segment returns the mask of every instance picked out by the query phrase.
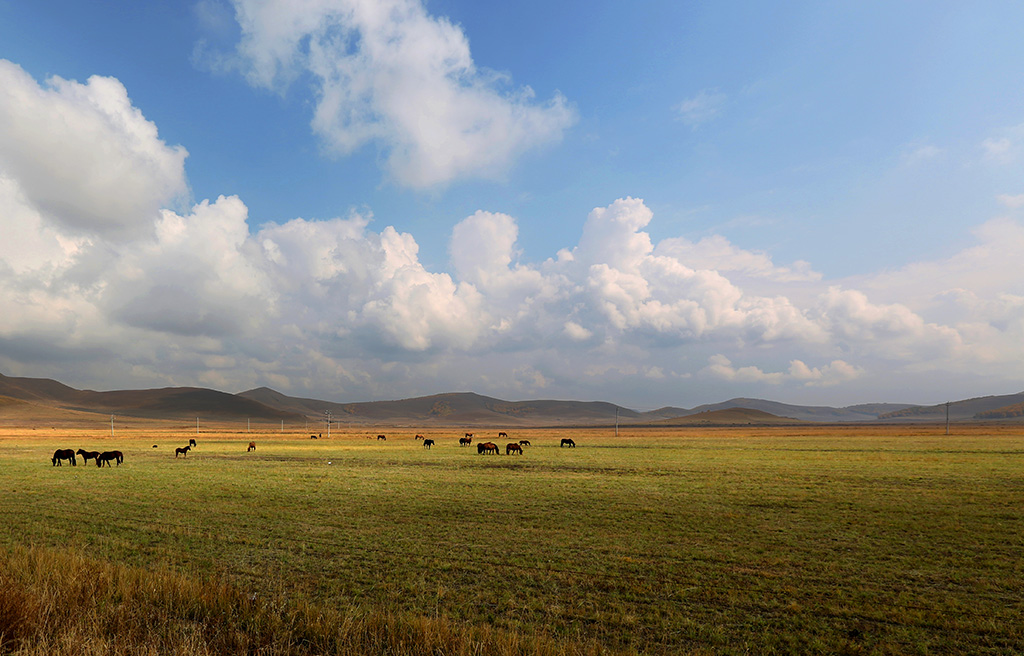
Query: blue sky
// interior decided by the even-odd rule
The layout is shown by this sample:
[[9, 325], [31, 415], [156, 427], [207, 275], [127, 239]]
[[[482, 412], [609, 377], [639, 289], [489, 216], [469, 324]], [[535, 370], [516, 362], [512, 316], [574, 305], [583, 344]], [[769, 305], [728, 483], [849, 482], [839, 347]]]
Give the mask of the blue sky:
[[1024, 244], [1024, 87], [1016, 83], [1024, 67], [1024, 7], [1016, 3], [605, 2], [509, 3], [324, 0], [286, 2], [0, 2], [0, 59], [6, 61], [0, 133], [0, 301], [13, 310], [0, 324], [0, 371], [16, 375], [45, 375], [95, 389], [193, 383], [237, 392], [264, 383], [288, 393], [354, 401], [469, 389], [506, 398], [599, 398], [637, 407], [684, 406], [741, 395], [836, 404], [878, 400], [928, 402], [1022, 389], [1024, 288], [1014, 247]]

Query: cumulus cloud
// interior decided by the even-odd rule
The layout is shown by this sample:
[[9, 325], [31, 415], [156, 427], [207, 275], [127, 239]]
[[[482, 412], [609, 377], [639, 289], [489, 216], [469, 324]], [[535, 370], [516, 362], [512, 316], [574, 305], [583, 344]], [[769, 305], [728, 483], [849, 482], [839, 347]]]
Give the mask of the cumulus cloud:
[[39, 212], [42, 217], [74, 231], [102, 233], [108, 236], [145, 230], [156, 220], [159, 209], [188, 190], [183, 169], [187, 152], [181, 146], [171, 147], [159, 139], [156, 127], [133, 106], [123, 85], [114, 78], [91, 76], [85, 85], [54, 76], [41, 86], [18, 65], [0, 59], [0, 175], [17, 181], [24, 202]]
[[736, 367], [729, 358], [721, 354], [710, 356], [707, 366], [700, 372], [711, 377], [731, 382], [778, 385], [788, 382], [801, 383], [805, 386], [831, 386], [856, 379], [864, 373], [862, 369], [841, 360], [835, 360], [824, 366], [811, 368], [800, 359], [791, 360], [788, 371], [782, 372], [767, 372], [754, 365]]
[[776, 282], [808, 282], [821, 280], [822, 274], [813, 270], [810, 263], [805, 261], [797, 261], [788, 266], [776, 266], [767, 253], [741, 249], [732, 244], [722, 235], [712, 235], [694, 242], [684, 238], [667, 238], [658, 244], [656, 254], [673, 257], [696, 269], [714, 270], [747, 278], [763, 279]]
[[784, 373], [768, 373], [755, 366], [735, 367], [728, 357], [718, 354], [709, 358], [709, 365], [702, 371], [711, 376], [732, 382], [779, 384], [784, 380]]
[[237, 49], [242, 67], [251, 83], [280, 90], [305, 72], [315, 80], [317, 100], [312, 126], [334, 152], [345, 155], [371, 142], [381, 145], [389, 172], [401, 184], [421, 188], [440, 185], [463, 177], [499, 177], [522, 153], [558, 140], [575, 119], [575, 111], [560, 93], [541, 103], [529, 87], [513, 88], [505, 76], [478, 68], [473, 61], [465, 33], [445, 18], [430, 16], [420, 0], [389, 0], [371, 3], [354, 0], [314, 0], [298, 3], [275, 0], [235, 0], [236, 17], [243, 32]]
[[[531, 263], [518, 244], [517, 218], [484, 209], [465, 217], [451, 230], [449, 271], [430, 271], [422, 264], [415, 236], [388, 226], [373, 231], [367, 212], [319, 220], [300, 218], [251, 230], [245, 200], [227, 195], [174, 210], [168, 207], [184, 188], [184, 149], [167, 147], [116, 80], [92, 78], [87, 85], [64, 81], [39, 86], [14, 65], [3, 64], [2, 112], [32, 128], [23, 134], [0, 122], [0, 236], [0, 368], [6, 373], [49, 376], [89, 384], [99, 376], [109, 385], [206, 384], [234, 390], [268, 383], [289, 391], [350, 400], [472, 388], [486, 393], [616, 398], [626, 388], [672, 395], [692, 376], [693, 385], [721, 381], [777, 390], [876, 385], [978, 370], [1016, 381], [1024, 359], [1024, 280], [1017, 274], [1024, 227], [1011, 217], [995, 218], [976, 227], [971, 243], [947, 258], [866, 277], [827, 281], [807, 263], [776, 264], [768, 253], [740, 249], [721, 237], [653, 239], [647, 228], [656, 217], [642, 199], [626, 197], [595, 208], [583, 218], [579, 239], [548, 260]], [[38, 171], [57, 171], [66, 177], [67, 199], [41, 184]], [[85, 126], [61, 146], [45, 147], [43, 136], [71, 124]], [[20, 93], [39, 105], [33, 118], [10, 99]], [[129, 204], [112, 206], [100, 189], [123, 193]], [[68, 156], [83, 166], [62, 168]], [[103, 175], [117, 173], [117, 186]]]

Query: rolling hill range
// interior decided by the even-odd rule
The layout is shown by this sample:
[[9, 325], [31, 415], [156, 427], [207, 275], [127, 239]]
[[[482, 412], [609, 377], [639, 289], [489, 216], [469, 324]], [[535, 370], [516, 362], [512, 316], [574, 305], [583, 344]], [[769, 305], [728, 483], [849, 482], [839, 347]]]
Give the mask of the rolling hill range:
[[[78, 390], [49, 379], [22, 378], [8, 377], [0, 374], [0, 396], [24, 402], [38, 408], [38, 412], [51, 412], [56, 409], [86, 413], [114, 414], [144, 418], [176, 418], [202, 416], [211, 419], [230, 419], [249, 418], [269, 420], [303, 420], [301, 415], [270, 407], [237, 395], [208, 389], [186, 387], [98, 392], [89, 390]], [[20, 407], [23, 412], [28, 408]]]
[[[79, 390], [50, 379], [0, 376], [0, 419], [36, 417], [41, 421], [112, 414], [142, 418], [184, 420], [196, 417], [214, 420], [249, 419], [293, 423], [323, 419], [328, 411], [335, 423], [356, 424], [503, 426], [610, 425], [617, 421], [622, 425], [690, 425], [702, 423], [871, 422], [933, 422], [945, 420], [945, 404], [926, 406], [892, 403], [863, 404], [844, 407], [804, 406], [759, 399], [739, 398], [689, 409], [671, 406], [643, 412], [604, 402], [545, 400], [507, 401], [470, 392], [449, 393], [399, 400], [345, 403], [289, 396], [265, 386], [237, 394], [192, 387], [110, 391]], [[968, 399], [950, 404], [950, 418], [960, 421], [1024, 421], [1024, 393]]]
[[806, 423], [791, 418], [774, 415], [760, 410], [738, 407], [724, 409], [704, 411], [683, 416], [655, 421], [652, 425], [663, 426], [698, 426], [702, 425], [721, 426], [750, 425], [782, 425], [800, 423]]
[[[949, 415], [952, 420], [977, 419], [981, 420], [992, 419], [1009, 419], [1020, 417], [1014, 410], [1024, 404], [1024, 392], [1016, 394], [973, 398], [949, 403]], [[944, 403], [930, 406], [914, 406], [880, 414], [879, 419], [889, 421], [897, 420], [910, 421], [944, 421], [947, 407]]]

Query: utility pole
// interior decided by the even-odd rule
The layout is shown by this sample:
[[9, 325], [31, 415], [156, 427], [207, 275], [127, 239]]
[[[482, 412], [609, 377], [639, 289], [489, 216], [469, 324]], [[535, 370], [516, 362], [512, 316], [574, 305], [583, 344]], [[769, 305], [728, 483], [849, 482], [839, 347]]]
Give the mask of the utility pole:
[[949, 435], [950, 424], [949, 411], [950, 403], [948, 400], [945, 405], [946, 405], [946, 435]]
[[112, 413], [111, 418], [111, 428], [110, 426], [111, 437], [115, 436], [114, 435], [114, 416]]
[[616, 407], [615, 420], [615, 437], [618, 437], [618, 432], [619, 412], [618, 407]]
[[250, 420], [251, 419], [247, 418], [247, 433], [250, 432]]
[[199, 432], [199, 417], [197, 417], [196, 420], [196, 433], [198, 436]]
[[327, 426], [328, 438], [330, 438], [331, 423], [332, 417], [332, 412], [328, 410], [325, 410], [325, 415]]

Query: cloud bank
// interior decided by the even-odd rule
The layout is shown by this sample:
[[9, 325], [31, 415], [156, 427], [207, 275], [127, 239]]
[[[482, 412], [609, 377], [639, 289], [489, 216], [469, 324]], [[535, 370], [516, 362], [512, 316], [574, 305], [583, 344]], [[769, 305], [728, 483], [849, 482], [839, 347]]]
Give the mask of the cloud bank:
[[[870, 399], [925, 400], [913, 393], [937, 378], [983, 374], [1011, 390], [1024, 362], [1024, 281], [1014, 273], [1024, 241], [1024, 224], [1014, 215], [990, 219], [975, 230], [974, 242], [945, 260], [912, 264], [900, 270], [845, 280], [825, 280], [806, 261], [777, 265], [767, 253], [743, 250], [719, 235], [693, 242], [676, 236], [655, 243], [647, 229], [655, 217], [641, 198], [608, 199], [581, 218], [580, 239], [546, 260], [531, 262], [519, 248], [516, 217], [483, 209], [459, 220], [451, 231], [449, 271], [429, 271], [420, 261], [415, 237], [389, 226], [375, 230], [366, 212], [321, 220], [298, 218], [252, 231], [244, 199], [228, 195], [171, 210], [186, 187], [183, 147], [164, 144], [116, 79], [92, 78], [85, 85], [56, 78], [39, 85], [14, 64], [0, 61], [0, 297], [0, 370], [13, 375], [49, 376], [88, 387], [199, 384], [235, 391], [266, 384], [290, 393], [340, 400], [387, 398], [469, 389], [514, 399], [535, 395], [614, 400], [640, 407], [719, 400], [720, 391], [796, 398], [818, 389], [851, 402]], [[284, 55], [264, 63], [261, 74], [280, 75]]]

